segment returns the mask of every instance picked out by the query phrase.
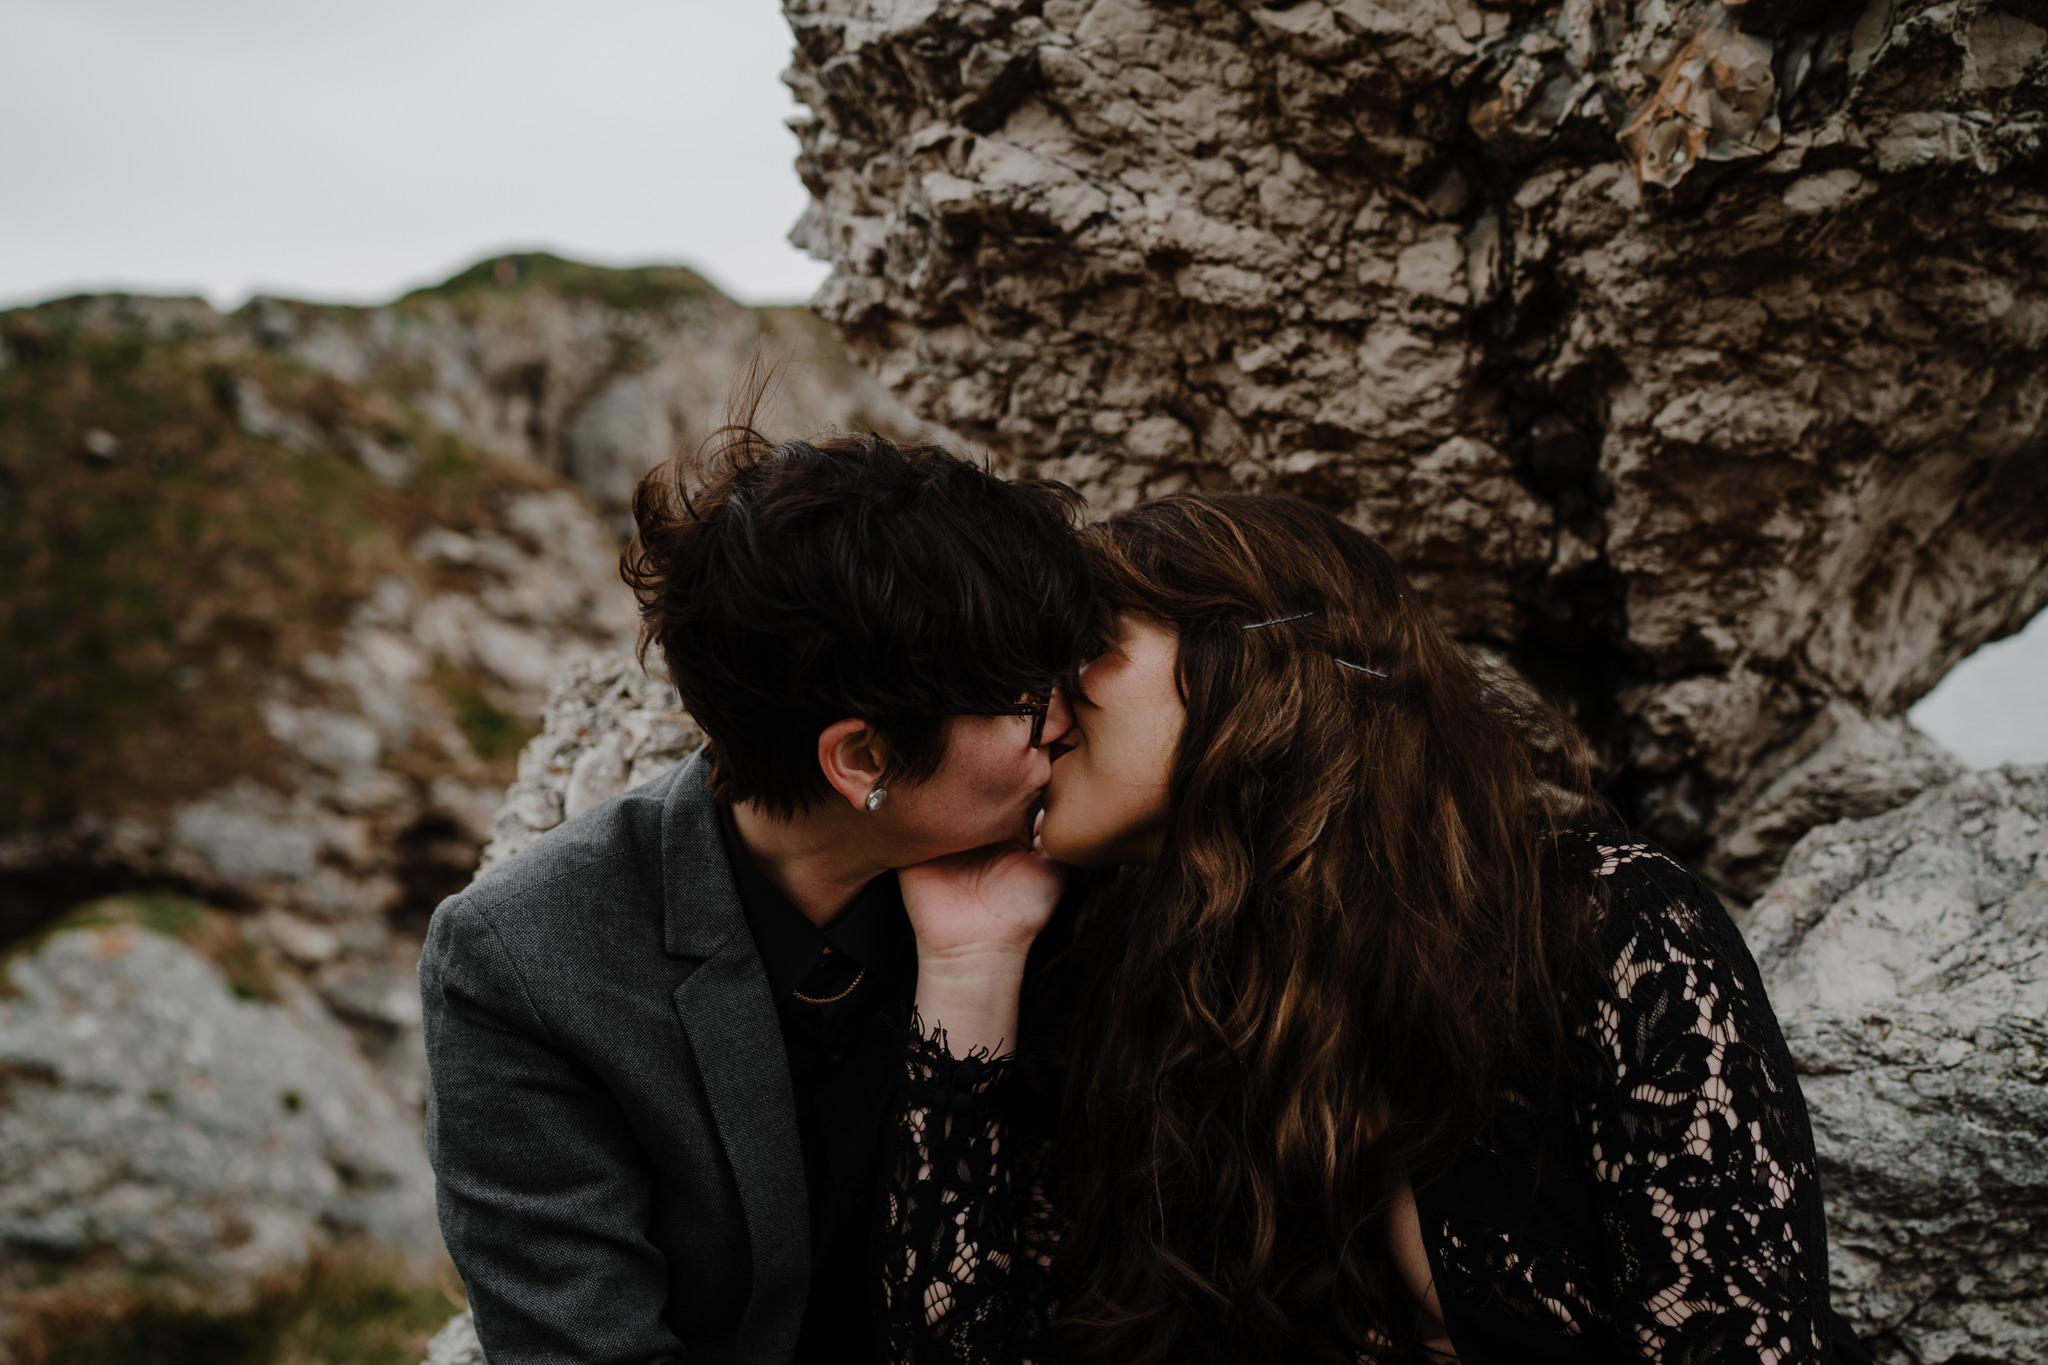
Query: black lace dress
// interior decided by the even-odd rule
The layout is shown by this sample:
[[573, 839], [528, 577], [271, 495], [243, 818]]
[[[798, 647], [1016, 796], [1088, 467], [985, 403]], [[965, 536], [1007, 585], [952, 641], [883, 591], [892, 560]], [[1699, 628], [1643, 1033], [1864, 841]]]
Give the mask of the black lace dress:
[[[1690, 1365], [1731, 1360], [1775, 1365], [1864, 1359], [1829, 1307], [1823, 1211], [1808, 1120], [1789, 1056], [1751, 957], [1716, 897], [1663, 851], [1616, 830], [1595, 827], [1572, 835], [1566, 862], [1606, 888], [1607, 992], [1580, 1010], [1562, 1082], [1507, 1090], [1492, 1128], [1438, 1179], [1414, 1192], [1448, 1332], [1464, 1365], [1645, 1360]], [[923, 1365], [1042, 1365], [1060, 1358], [1049, 1324], [1059, 1311], [1053, 1267], [1062, 1219], [1048, 1175], [1050, 1088], [1005, 1058], [950, 1059], [942, 1041], [912, 1030], [903, 1103], [886, 1154], [878, 1236], [886, 1359]]]

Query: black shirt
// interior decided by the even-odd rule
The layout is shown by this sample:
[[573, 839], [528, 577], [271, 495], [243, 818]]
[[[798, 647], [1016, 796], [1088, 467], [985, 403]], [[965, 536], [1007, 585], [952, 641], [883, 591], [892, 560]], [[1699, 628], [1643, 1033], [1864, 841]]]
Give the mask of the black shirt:
[[867, 1365], [877, 1359], [871, 1323], [875, 1280], [868, 1249], [883, 1129], [894, 1109], [904, 1036], [916, 992], [915, 942], [893, 873], [875, 878], [823, 929], [812, 922], [762, 874], [740, 839], [729, 807], [719, 806], [720, 822], [739, 897], [777, 1006], [789, 1068], [804, 1164], [810, 1218], [812, 1277], [796, 1358], [800, 1365]]

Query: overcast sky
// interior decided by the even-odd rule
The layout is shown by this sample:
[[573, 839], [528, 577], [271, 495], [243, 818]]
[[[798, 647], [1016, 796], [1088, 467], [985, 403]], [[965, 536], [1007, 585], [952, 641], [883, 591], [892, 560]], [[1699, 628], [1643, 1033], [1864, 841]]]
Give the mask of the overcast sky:
[[1956, 668], [1909, 713], [1913, 722], [1979, 768], [2006, 763], [2048, 764], [2048, 611], [2036, 616], [2020, 634], [1982, 648]]
[[[380, 302], [500, 250], [536, 247], [607, 265], [686, 262], [746, 303], [802, 301], [825, 273], [783, 240], [807, 199], [791, 167], [797, 144], [782, 122], [796, 108], [779, 80], [790, 38], [773, 0], [587, 0], [576, 6], [522, 0], [354, 0], [348, 5], [285, 0], [0, 0], [0, 306], [93, 289], [199, 294], [230, 308], [258, 291], [335, 301]], [[1980, 651], [1915, 710], [1913, 719], [1976, 765], [2048, 759], [2048, 615], [2015, 640]]]
[[791, 167], [797, 143], [782, 121], [796, 108], [780, 80], [790, 37], [773, 0], [588, 0], [575, 6], [522, 0], [353, 0], [348, 4], [258, 0], [0, 0], [0, 302], [22, 303], [69, 291], [115, 287], [199, 293], [230, 307], [256, 290], [342, 301], [381, 301], [505, 247], [543, 247], [598, 263], [688, 262], [748, 303], [803, 300], [825, 272], [783, 240], [807, 199]]

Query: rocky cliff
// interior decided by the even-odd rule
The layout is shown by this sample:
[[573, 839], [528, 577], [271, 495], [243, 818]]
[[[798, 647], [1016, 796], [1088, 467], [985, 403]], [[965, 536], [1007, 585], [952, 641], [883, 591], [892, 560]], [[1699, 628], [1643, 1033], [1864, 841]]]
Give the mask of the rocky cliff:
[[[389, 388], [436, 428], [500, 459], [541, 466], [564, 477], [590, 497], [622, 540], [632, 532], [627, 504], [639, 476], [649, 465], [702, 438], [722, 414], [733, 380], [757, 350], [782, 363], [766, 414], [775, 428], [795, 432], [864, 427], [907, 432], [920, 425], [874, 377], [854, 366], [823, 323], [803, 307], [748, 308], [732, 303], [687, 268], [605, 270], [531, 252], [489, 260], [385, 309], [348, 310], [259, 298], [242, 311], [241, 323], [264, 348], [347, 384]], [[408, 461], [399, 453], [382, 464], [401, 473]]]
[[1929, 790], [1893, 813], [1816, 828], [1803, 839], [1743, 924], [1800, 1070], [1827, 1193], [1835, 1302], [1893, 1361], [2019, 1364], [2048, 1358], [2048, 1020], [2048, 767], [1975, 773]]
[[[640, 471], [716, 425], [729, 385], [758, 348], [785, 361], [769, 421], [790, 429], [913, 423], [807, 314], [734, 305], [686, 269], [609, 271], [533, 255], [497, 258], [383, 308], [344, 308], [265, 298], [225, 316], [196, 300], [90, 296], [0, 315], [0, 652], [0, 957], [16, 955], [0, 993], [0, 1292], [40, 1256], [118, 1258], [244, 1279], [351, 1227], [417, 1248], [432, 1239], [430, 1193], [413, 1124], [425, 1085], [414, 967], [427, 914], [470, 876], [556, 671], [583, 656], [629, 647], [637, 621], [616, 569], [626, 498]], [[72, 929], [41, 945], [36, 934], [83, 899], [131, 888], [182, 893], [205, 933]], [[263, 999], [243, 1003], [206, 973], [271, 982]], [[59, 1044], [98, 1037], [92, 1057]]]
[[1979, 643], [2015, 630], [2048, 600], [2048, 260], [2039, 249], [2048, 200], [2048, 17], [2030, 0], [1674, 0], [1670, 3], [1261, 0], [787, 0], [810, 210], [793, 237], [834, 267], [814, 304], [912, 408], [998, 450], [1016, 468], [1072, 480], [1102, 509], [1183, 487], [1285, 491], [1330, 505], [1387, 543], [1465, 639], [1490, 643], [1578, 710], [1634, 816], [1746, 899], [1807, 827], [1892, 806], [1955, 767], [1903, 721], [1906, 708]]
[[430, 1172], [410, 1108], [394, 1099], [321, 997], [288, 973], [226, 972], [179, 936], [206, 924], [203, 909], [155, 898], [103, 903], [33, 952], [8, 963], [0, 981], [0, 1239], [4, 1288], [63, 1269], [169, 1269], [200, 1284], [243, 1286], [301, 1263], [339, 1232], [358, 1231], [407, 1253], [424, 1269], [440, 1250]]

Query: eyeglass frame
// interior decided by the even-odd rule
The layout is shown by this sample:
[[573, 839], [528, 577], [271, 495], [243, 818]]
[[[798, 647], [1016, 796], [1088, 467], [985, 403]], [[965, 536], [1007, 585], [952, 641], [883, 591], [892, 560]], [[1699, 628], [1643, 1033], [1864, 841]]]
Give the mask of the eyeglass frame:
[[1026, 693], [1026, 700], [1008, 706], [996, 708], [983, 714], [1028, 717], [1032, 720], [1030, 747], [1036, 749], [1044, 747], [1044, 731], [1052, 700], [1052, 694], [1041, 695]]

